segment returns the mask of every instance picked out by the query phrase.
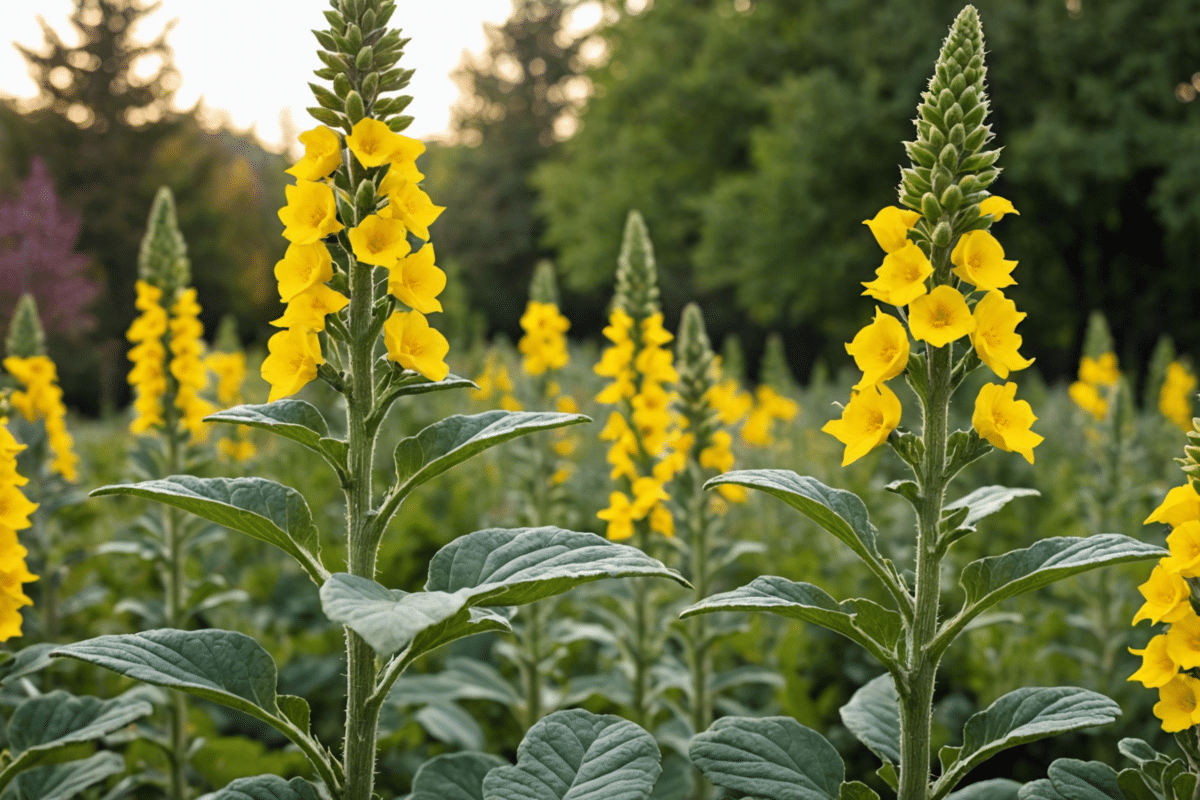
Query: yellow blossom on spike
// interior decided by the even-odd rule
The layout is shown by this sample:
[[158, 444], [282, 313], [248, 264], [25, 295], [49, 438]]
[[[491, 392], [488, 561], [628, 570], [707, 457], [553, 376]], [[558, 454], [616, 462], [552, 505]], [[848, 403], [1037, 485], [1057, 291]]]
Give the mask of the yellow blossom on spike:
[[980, 214], [985, 215], [989, 214], [993, 216], [993, 221], [999, 221], [1004, 216], [1008, 214], [1020, 215], [1010, 201], [1002, 197], [996, 196], [990, 196], [984, 200], [979, 204]]
[[1015, 400], [1016, 384], [1009, 382], [1002, 386], [990, 383], [983, 386], [976, 400], [972, 424], [979, 435], [997, 448], [1010, 452], [1018, 452], [1030, 463], [1034, 462], [1033, 448], [1043, 442], [1045, 438], [1031, 431], [1031, 426], [1036, 419], [1028, 402]]
[[664, 505], [660, 504], [655, 506], [650, 515], [650, 527], [652, 531], [668, 537], [673, 537], [675, 532], [674, 518], [669, 508]]
[[1170, 656], [1167, 649], [1167, 636], [1161, 634], [1152, 638], [1144, 650], [1137, 650], [1129, 648], [1131, 654], [1141, 656], [1143, 660], [1142, 666], [1126, 680], [1130, 681], [1139, 681], [1147, 688], [1155, 688], [1165, 685], [1179, 672], [1179, 666]]
[[1200, 618], [1189, 608], [1186, 614], [1171, 624], [1167, 632], [1167, 651], [1173, 661], [1183, 669], [1192, 669], [1200, 666]]
[[428, 226], [434, 222], [445, 209], [439, 206], [434, 205], [429, 196], [414, 183], [406, 181], [388, 195], [388, 204], [379, 214], [402, 222], [412, 232], [423, 239], [429, 240]]
[[942, 347], [973, 332], [976, 327], [976, 320], [971, 314], [962, 294], [950, 285], [937, 286], [929, 294], [915, 298], [909, 305], [909, 326], [914, 338], [925, 341], [935, 347]]
[[1183, 523], [1176, 527], [1166, 539], [1172, 556], [1162, 560], [1163, 567], [1169, 572], [1178, 574], [1185, 578], [1200, 577], [1200, 521], [1191, 520]]
[[282, 260], [275, 265], [274, 274], [278, 283], [278, 289], [281, 301], [287, 303], [297, 295], [317, 285], [331, 280], [333, 276], [332, 260], [328, 250], [320, 241], [305, 245], [289, 245]]
[[974, 285], [977, 289], [987, 291], [996, 290], [1016, 283], [1010, 274], [1018, 262], [1004, 259], [1004, 251], [998, 240], [987, 231], [975, 230], [963, 234], [951, 253], [951, 260], [955, 267], [952, 272], [959, 278]]
[[842, 466], [852, 463], [886, 440], [891, 431], [899, 424], [902, 409], [899, 399], [884, 383], [853, 393], [850, 401], [844, 408], [840, 419], [829, 421], [820, 429], [831, 435], [846, 445]]
[[442, 381], [450, 370], [444, 359], [449, 350], [449, 343], [441, 333], [430, 326], [424, 315], [417, 311], [407, 312], [394, 312], [384, 324], [384, 335], [388, 358], [405, 368], [413, 370], [433, 381]]
[[619, 377], [627, 371], [634, 358], [634, 345], [632, 341], [626, 340], [614, 344], [605, 349], [600, 360], [593, 368], [593, 373], [603, 377]]
[[657, 312], [644, 319], [641, 325], [644, 344], [648, 346], [659, 347], [667, 344], [673, 340], [673, 335], [663, 327], [663, 316], [661, 312]]
[[[393, 160], [386, 174], [378, 186], [377, 195], [388, 195], [400, 189], [404, 183], [419, 184], [425, 177], [417, 168], [414, 161]], [[422, 152], [425, 146], [417, 140]]]
[[735, 458], [731, 450], [732, 438], [727, 430], [716, 430], [712, 435], [710, 445], [702, 450], [699, 456], [699, 462], [701, 467], [714, 469], [721, 473], [728, 471], [733, 467]]
[[568, 395], [563, 395], [558, 397], [555, 404], [556, 410], [560, 413], [566, 413], [577, 414], [580, 410], [578, 404], [572, 396]]
[[31, 503], [15, 485], [9, 484], [0, 485], [0, 525], [15, 530], [27, 529], [32, 525], [27, 517], [38, 508], [37, 504]]
[[316, 333], [293, 327], [274, 334], [268, 341], [268, 355], [261, 367], [261, 376], [271, 387], [268, 402], [292, 395], [317, 377], [317, 366], [324, 363]]
[[609, 502], [609, 507], [598, 512], [597, 517], [608, 523], [606, 533], [607, 538], [614, 541], [619, 541], [633, 537], [633, 527], [632, 506], [627, 496], [620, 492], [611, 492]]
[[1193, 401], [1197, 384], [1197, 379], [1184, 364], [1178, 361], [1172, 361], [1168, 366], [1163, 384], [1159, 394], [1159, 409], [1162, 414], [1186, 432], [1193, 430], [1192, 418]]
[[610, 448], [606, 456], [606, 460], [612, 467], [610, 477], [614, 480], [623, 476], [632, 481], [638, 478], [636, 467], [631, 456], [638, 451], [638, 443], [635, 435], [631, 430], [627, 430]]
[[996, 291], [990, 291], [976, 304], [973, 314], [976, 324], [975, 330], [971, 335], [971, 340], [980, 359], [1000, 378], [1007, 378], [1010, 372], [1024, 369], [1032, 364], [1034, 360], [1021, 357], [1018, 350], [1022, 343], [1022, 337], [1015, 332], [1016, 325], [1028, 315], [1017, 311], [1015, 303]]
[[633, 326], [633, 320], [625, 311], [616, 307], [611, 313], [609, 320], [609, 325], [602, 330], [603, 335], [615, 344], [622, 344], [629, 340], [629, 336]]
[[256, 453], [256, 448], [253, 443], [247, 440], [235, 440], [227, 438], [223, 438], [218, 442], [217, 447], [219, 453], [227, 459], [237, 462], [245, 462], [251, 459]]
[[743, 503], [747, 501], [748, 497], [748, 493], [745, 487], [734, 484], [722, 484], [716, 487], [721, 496], [730, 502]]
[[370, 168], [379, 166], [389, 161], [396, 155], [403, 145], [402, 139], [407, 139], [394, 132], [384, 123], [376, 119], [363, 118], [353, 126], [351, 134], [346, 137], [346, 145], [364, 167]]
[[[518, 349], [523, 355], [523, 368], [527, 374], [538, 376], [563, 367], [570, 361], [565, 333], [571, 324], [559, 311], [555, 304], [530, 301], [520, 321], [524, 334], [518, 343]], [[556, 395], [558, 390], [557, 383], [547, 387], [547, 394]]]
[[712, 385], [706, 394], [706, 399], [718, 413], [721, 423], [728, 426], [734, 425], [738, 422], [749, 412], [753, 405], [753, 401], [749, 394], [740, 389], [735, 378], [728, 378]]
[[564, 465], [557, 468], [552, 474], [550, 478], [550, 482], [552, 486], [556, 486], [564, 484], [571, 476], [573, 469], [571, 465]]
[[269, 323], [277, 327], [295, 328], [311, 331], [324, 331], [327, 314], [340, 312], [349, 302], [348, 298], [323, 284], [317, 284], [292, 298], [286, 307], [283, 316]]
[[563, 458], [568, 458], [574, 454], [578, 446], [578, 439], [575, 437], [565, 437], [554, 442], [551, 447], [554, 452], [559, 456]]
[[907, 366], [910, 348], [907, 332], [901, 322], [893, 316], [883, 313], [876, 305], [876, 315], [874, 321], [858, 332], [850, 344], [845, 345], [847, 352], [853, 357], [858, 368], [863, 371], [863, 377], [854, 388], [861, 389], [889, 380], [901, 374]]
[[1168, 492], [1164, 500], [1142, 524], [1149, 524], [1155, 522], [1165, 523], [1174, 527], [1181, 525], [1189, 521], [1200, 520], [1200, 496], [1189, 481], [1182, 486], [1173, 488]]
[[875, 217], [869, 220], [864, 220], [862, 224], [867, 225], [878, 243], [885, 252], [892, 253], [908, 245], [907, 231], [914, 226], [921, 216], [918, 212], [903, 209], [893, 206], [887, 206], [879, 211]]
[[348, 235], [356, 259], [364, 263], [378, 266], [391, 267], [401, 258], [409, 254], [411, 248], [408, 242], [405, 224], [397, 219], [385, 218], [379, 215], [369, 215], [356, 227], [349, 230]]
[[1078, 375], [1080, 381], [1094, 385], [1110, 387], [1116, 385], [1121, 377], [1115, 353], [1107, 352], [1094, 359], [1085, 355], [1081, 360]]
[[1137, 588], [1146, 600], [1133, 619], [1131, 624], [1135, 625], [1145, 618], [1155, 624], [1162, 622], [1173, 623], [1190, 612], [1189, 601], [1190, 590], [1186, 582], [1180, 575], [1171, 573], [1160, 564], [1154, 567], [1148, 580]]
[[442, 305], [436, 298], [445, 288], [447, 281], [446, 273], [435, 265], [435, 256], [433, 245], [427, 243], [415, 253], [400, 259], [390, 269], [388, 286], [389, 292], [414, 310], [425, 314], [442, 311]]
[[636, 520], [644, 518], [659, 502], [669, 500], [670, 496], [659, 482], [652, 477], [640, 477], [632, 481], [631, 490], [634, 498], [631, 505], [631, 517]]
[[219, 402], [226, 407], [236, 404], [239, 398], [242, 385], [246, 375], [246, 357], [244, 352], [215, 352], [208, 355], [205, 360], [206, 367], [218, 376], [217, 395]]
[[1200, 715], [1197, 708], [1197, 694], [1200, 689], [1200, 681], [1185, 674], [1180, 674], [1159, 688], [1160, 701], [1153, 706], [1153, 714], [1162, 721], [1163, 730], [1172, 733], [1182, 731], [1200, 722]]
[[286, 171], [300, 180], [309, 181], [317, 181], [326, 177], [341, 164], [342, 156], [341, 142], [337, 133], [324, 125], [299, 134], [298, 140], [305, 146], [305, 155], [294, 165]]
[[1068, 393], [1070, 397], [1080, 408], [1089, 413], [1098, 421], [1102, 420], [1107, 413], [1108, 403], [1094, 384], [1078, 381], [1071, 384], [1068, 388]]
[[523, 406], [515, 396], [506, 394], [501, 399], [499, 403], [500, 408], [506, 411], [515, 412], [523, 410]]
[[19, 609], [24, 606], [33, 604], [30, 598], [24, 594], [22, 584], [37, 580], [37, 576], [29, 572], [25, 560], [28, 550], [19, 544], [14, 530], [0, 526], [0, 642], [21, 635], [22, 618]]
[[294, 244], [310, 244], [339, 231], [345, 227], [336, 219], [336, 206], [332, 188], [322, 183], [300, 181], [295, 185], [284, 188], [288, 204], [277, 213], [285, 228], [283, 236]]
[[632, 379], [632, 371], [627, 371], [619, 376], [595, 396], [595, 401], [601, 404], [615, 404], [626, 398], [632, 398], [636, 393], [636, 388]]
[[934, 270], [927, 257], [917, 244], [910, 242], [908, 244], [886, 256], [882, 264], [876, 271], [876, 280], [861, 284], [867, 289], [861, 294], [868, 295], [887, 304], [898, 306], [905, 306], [928, 291], [925, 282]]
[[611, 412], [605, 425], [601, 430], [598, 437], [603, 441], [617, 441], [631, 431], [623, 415], [618, 411]]

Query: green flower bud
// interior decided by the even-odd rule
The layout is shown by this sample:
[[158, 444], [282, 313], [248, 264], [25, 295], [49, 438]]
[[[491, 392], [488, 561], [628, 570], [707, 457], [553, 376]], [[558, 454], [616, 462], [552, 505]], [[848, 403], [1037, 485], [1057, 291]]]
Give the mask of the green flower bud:
[[936, 195], [940, 196], [954, 181], [954, 173], [939, 163], [932, 169], [931, 191]]
[[362, 46], [362, 37], [361, 30], [357, 24], [351, 23], [346, 28], [345, 38], [349, 46], [343, 51], [347, 54], [356, 54]]
[[[334, 93], [323, 87], [317, 84], [309, 82], [309, 86], [318, 102], [322, 107], [334, 111], [338, 111], [342, 110], [344, 104], [344, 100]], [[335, 78], [335, 88], [338, 82]], [[339, 75], [340, 78], [344, 78], [344, 75]]]
[[733, 378], [740, 383], [745, 383], [746, 363], [745, 354], [739, 338], [736, 333], [728, 333], [722, 345], [721, 358], [721, 373], [728, 378]]
[[543, 259], [536, 265], [529, 289], [529, 297], [531, 301], [559, 306], [559, 299], [555, 276], [554, 264], [549, 259]]
[[337, 47], [336, 43], [332, 35], [328, 31], [314, 30], [313, 33], [322, 47], [328, 51], [336, 51]]
[[940, 220], [942, 212], [942, 210], [937, 200], [931, 192], [926, 192], [921, 199], [921, 211], [926, 220]]
[[623, 310], [639, 323], [659, 311], [659, 293], [653, 247], [644, 221], [640, 213], [635, 210], [629, 213], [626, 224], [616, 274], [616, 287], [614, 306]]
[[344, 33], [346, 24], [343, 16], [336, 10], [327, 10], [322, 13], [330, 25], [333, 33], [338, 34]]
[[760, 365], [760, 381], [784, 394], [790, 393], [795, 387], [795, 381], [786, 355], [783, 338], [778, 332], [772, 332], [766, 339], [763, 356]]
[[370, 72], [363, 80], [361, 88], [361, 92], [367, 102], [373, 101], [378, 96], [379, 72]]
[[340, 127], [347, 133], [351, 133], [352, 127], [343, 115], [331, 110], [320, 107], [309, 107], [305, 110], [315, 119], [320, 122], [333, 128]]
[[937, 159], [934, 153], [930, 148], [919, 142], [905, 142], [904, 144], [906, 151], [913, 163], [917, 164], [922, 167], [929, 168], [933, 166]]
[[355, 59], [355, 67], [360, 71], [365, 71], [373, 65], [373, 59], [374, 55], [372, 46], [366, 46], [359, 50]]
[[376, 29], [376, 13], [374, 9], [368, 8], [364, 13], [361, 20], [361, 28], [366, 31], [371, 32]]
[[401, 132], [407, 128], [414, 120], [413, 116], [403, 115], [394, 118], [388, 121], [388, 125], [389, 129], [395, 132]]
[[15, 307], [6, 342], [7, 356], [26, 358], [45, 354], [44, 333], [37, 310], [36, 302], [31, 294], [23, 293]]
[[[689, 430], [698, 431], [698, 439], [707, 439], [705, 428], [711, 423], [714, 411], [706, 395], [715, 383], [713, 366], [714, 354], [706, 331], [702, 314], [698, 305], [691, 303], [684, 308], [677, 339], [676, 362], [680, 378], [676, 386], [680, 399], [680, 409], [687, 421]], [[708, 442], [699, 440], [698, 445], [704, 447]]]
[[950, 214], [955, 213], [963, 203], [963, 198], [962, 193], [958, 185], [953, 184], [944, 191], [940, 198], [940, 203], [945, 211]]
[[[352, 89], [349, 79], [343, 72], [334, 78], [333, 85], [334, 93], [339, 100], [343, 102]], [[341, 102], [335, 107], [341, 109]]]
[[1107, 321], [1103, 313], [1097, 310], [1090, 314], [1084, 341], [1083, 354], [1095, 360], [1105, 353], [1114, 352], [1115, 344]]
[[178, 227], [172, 193], [165, 185], [159, 189], [150, 213], [146, 233], [141, 244], [138, 263], [139, 278], [161, 289], [163, 293], [163, 306], [169, 306], [180, 288], [190, 283], [190, 269], [185, 242]]
[[964, 146], [966, 139], [965, 127], [963, 123], [957, 123], [951, 129], [949, 135], [949, 140], [952, 146], [961, 152]]
[[939, 164], [951, 173], [950, 178], [952, 181], [952, 174], [958, 165], [958, 150], [955, 144], [952, 142], [945, 145], [940, 152], [938, 159]]
[[930, 238], [932, 245], [941, 248], [949, 247], [953, 234], [952, 228], [945, 220], [936, 225]]
[[374, 210], [376, 199], [375, 186], [373, 181], [369, 179], [363, 179], [358, 186], [355, 195], [355, 205], [360, 219], [365, 216], [371, 214]]
[[364, 102], [361, 95], [355, 91], [351, 91], [346, 98], [344, 110], [347, 117], [352, 125], [357, 124], [365, 115], [365, 109]]

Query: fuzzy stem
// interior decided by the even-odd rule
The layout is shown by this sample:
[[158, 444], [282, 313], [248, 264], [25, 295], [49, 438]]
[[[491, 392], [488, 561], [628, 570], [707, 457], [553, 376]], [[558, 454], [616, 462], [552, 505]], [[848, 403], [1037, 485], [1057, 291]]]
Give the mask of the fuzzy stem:
[[[184, 542], [177, 511], [173, 507], [163, 506], [163, 522], [166, 550], [166, 563], [163, 571], [166, 597], [165, 621], [168, 627], [182, 629], [187, 623], [185, 612], [186, 600], [186, 583]], [[187, 708], [185, 696], [178, 690], [170, 693], [169, 724], [171, 749], [170, 758], [171, 797], [175, 800], [188, 800], [190, 793], [186, 775], [188, 760]], [[164, 402], [167, 454], [166, 465], [168, 474], [179, 474], [184, 470], [182, 441], [178, 423], [178, 415], [173, 403], [175, 392], [168, 392]]]
[[[707, 730], [713, 719], [713, 701], [708, 687], [711, 668], [711, 655], [706, 615], [698, 615], [689, 620], [688, 632], [692, 686], [691, 720], [694, 733], [699, 734]], [[692, 481], [691, 495], [688, 499], [687, 517], [691, 535], [691, 579], [694, 585], [693, 603], [699, 603], [709, 595], [708, 535], [709, 520], [705, 512], [705, 495], [702, 483]], [[710, 785], [700, 770], [696, 767], [694, 800], [706, 800], [711, 794]]]

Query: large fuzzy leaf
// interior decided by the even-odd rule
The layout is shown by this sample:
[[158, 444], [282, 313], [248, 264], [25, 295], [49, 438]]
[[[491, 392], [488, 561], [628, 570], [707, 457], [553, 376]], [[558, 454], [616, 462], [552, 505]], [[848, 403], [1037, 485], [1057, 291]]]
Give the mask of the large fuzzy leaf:
[[463, 752], [438, 756], [426, 761], [418, 770], [413, 778], [411, 800], [483, 800], [483, 781], [488, 772], [498, 767], [508, 766], [508, 762], [497, 756], [474, 752]]
[[294, 489], [263, 478], [198, 478], [187, 475], [176, 475], [164, 479], [102, 487], [93, 491], [92, 496], [123, 494], [146, 498], [179, 508], [228, 528], [240, 531], [282, 549], [298, 561], [318, 585], [329, 575], [319, 559], [319, 535], [304, 497]]
[[296, 442], [317, 452], [324, 454], [320, 441], [329, 438], [329, 429], [326, 421], [318, 409], [309, 403], [299, 399], [282, 399], [271, 403], [239, 405], [207, 416], [204, 421], [244, 425], [259, 428]]
[[899, 698], [891, 674], [885, 674], [877, 677], [858, 689], [847, 703], [839, 711], [843, 724], [882, 761], [896, 765], [900, 763], [900, 737]]
[[320, 800], [320, 796], [312, 784], [299, 778], [294, 778], [289, 781], [274, 775], [259, 775], [235, 780], [224, 788], [212, 793], [204, 795], [197, 800]]
[[555, 712], [531, 727], [517, 750], [517, 765], [492, 769], [483, 780], [484, 800], [645, 800], [649, 795], [661, 770], [659, 748], [652, 736], [633, 723], [611, 715], [598, 715], [579, 709]]
[[402, 649], [422, 631], [451, 619], [466, 607], [465, 595], [442, 592], [426, 592], [408, 593], [398, 590], [390, 590], [369, 579], [344, 573], [335, 573], [322, 585], [320, 594], [323, 608], [329, 618], [350, 628], [361, 636], [381, 655], [390, 655]]
[[862, 645], [886, 665], [895, 662], [894, 650], [902, 630], [902, 621], [898, 614], [865, 599], [855, 599], [839, 603], [818, 587], [808, 583], [794, 582], [777, 576], [760, 576], [747, 585], [731, 591], [713, 595], [682, 611], [681, 618], [719, 611], [765, 611], [814, 623], [839, 633]]
[[706, 731], [693, 738], [689, 751], [690, 757], [710, 782], [741, 794], [765, 800], [838, 800], [844, 776], [844, 764], [836, 749], [822, 735], [788, 717], [749, 718], [725, 717], [718, 720]]
[[12, 784], [10, 791], [12, 800], [69, 800], [93, 785], [125, 770], [125, 763], [121, 756], [110, 751], [101, 751], [85, 759], [33, 768], [18, 775]]
[[1017, 793], [1018, 800], [1126, 800], [1118, 784], [1117, 772], [1102, 762], [1086, 762], [1074, 759], [1056, 759], [1047, 770], [1047, 778], [1027, 783]]
[[964, 507], [970, 509], [962, 525], [974, 526], [978, 521], [999, 511], [1013, 499], [1030, 496], [1041, 496], [1037, 490], [1026, 488], [1013, 488], [995, 485], [980, 488], [957, 500], [947, 503], [943, 508], [943, 512], [950, 512]]
[[1025, 687], [1003, 695], [986, 709], [972, 716], [966, 723], [963, 743], [955, 762], [946, 769], [934, 788], [933, 798], [944, 796], [976, 766], [1004, 749], [1076, 729], [1111, 723], [1121, 714], [1120, 706], [1106, 696], [1076, 687]]

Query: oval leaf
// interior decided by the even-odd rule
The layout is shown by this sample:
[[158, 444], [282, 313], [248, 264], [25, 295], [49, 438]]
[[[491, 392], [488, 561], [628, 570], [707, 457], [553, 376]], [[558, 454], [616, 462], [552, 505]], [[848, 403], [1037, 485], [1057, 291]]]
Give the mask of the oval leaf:
[[426, 592], [408, 593], [398, 590], [390, 590], [369, 579], [344, 573], [335, 573], [321, 586], [320, 594], [323, 610], [330, 619], [354, 630], [382, 656], [390, 655], [405, 647], [421, 632], [456, 616], [466, 606], [466, 597], [444, 592]]
[[641, 577], [652, 576], [670, 578], [685, 586], [691, 586], [682, 576], [636, 548], [617, 544], [592, 533], [570, 531], [554, 527], [510, 529], [487, 529], [460, 537], [438, 551], [430, 563], [426, 591], [455, 592], [465, 594], [469, 606], [508, 606], [525, 604], [559, 594], [581, 584], [604, 578]]
[[717, 721], [705, 732], [693, 737], [688, 754], [710, 782], [746, 795], [767, 800], [837, 800], [844, 777], [844, 764], [836, 749], [820, 734], [787, 717], [750, 718], [726, 717]]
[[1040, 496], [1040, 492], [1034, 489], [1024, 488], [1016, 488], [995, 485], [982, 487], [957, 500], [946, 504], [943, 508], [944, 513], [966, 507], [970, 509], [962, 525], [973, 526], [980, 520], [1001, 510], [1008, 502], [1019, 497]]
[[272, 403], [236, 406], [207, 416], [204, 421], [229, 423], [259, 428], [294, 441], [319, 453], [323, 452], [320, 443], [321, 439], [329, 437], [328, 425], [320, 411], [308, 402], [295, 399], [282, 399]]
[[[461, 377], [451, 373], [440, 381], [432, 381], [412, 371], [406, 371], [407, 375], [390, 385], [385, 392], [388, 397], [394, 398], [459, 388], [479, 388], [472, 380]], [[381, 368], [392, 368], [395, 364], [381, 357]]]
[[91, 496], [123, 494], [146, 498], [179, 508], [228, 528], [240, 531], [282, 549], [298, 561], [319, 586], [328, 575], [319, 558], [319, 536], [306, 501], [297, 490], [263, 478], [198, 478], [186, 475], [177, 475], [162, 479], [137, 483], [105, 486], [91, 492]]
[[661, 770], [659, 748], [652, 736], [635, 724], [612, 715], [598, 715], [578, 709], [556, 712], [542, 719], [529, 730], [518, 749], [516, 766], [500, 767], [489, 772], [482, 783], [485, 800], [643, 800], [648, 797]]
[[1075, 687], [1025, 687], [1003, 695], [987, 708], [968, 719], [964, 731], [964, 741], [957, 760], [935, 784], [933, 798], [941, 797], [947, 793], [977, 765], [1004, 749], [1072, 730], [1114, 722], [1121, 712], [1120, 707], [1105, 695]]
[[299, 778], [294, 778], [289, 781], [274, 775], [260, 775], [236, 780], [221, 790], [203, 796], [197, 800], [320, 800], [320, 795], [310, 783]]
[[765, 611], [814, 623], [839, 633], [862, 645], [886, 665], [895, 662], [895, 646], [902, 632], [902, 621], [898, 614], [865, 599], [855, 599], [839, 603], [818, 587], [808, 583], [794, 582], [777, 576], [761, 576], [747, 585], [731, 591], [713, 595], [686, 609], [680, 614], [681, 618], [719, 611]]
[[858, 689], [847, 703], [839, 711], [843, 724], [882, 761], [896, 765], [900, 764], [900, 735], [899, 698], [891, 674], [883, 674]]
[[413, 778], [411, 800], [483, 800], [483, 779], [495, 767], [508, 766], [508, 762], [497, 756], [474, 752], [465, 752], [437, 756], [422, 764]]
[[119, 755], [110, 751], [101, 751], [88, 758], [56, 765], [49, 765], [31, 769], [17, 776], [12, 785], [12, 800], [69, 800], [95, 784], [125, 771], [124, 759]]

